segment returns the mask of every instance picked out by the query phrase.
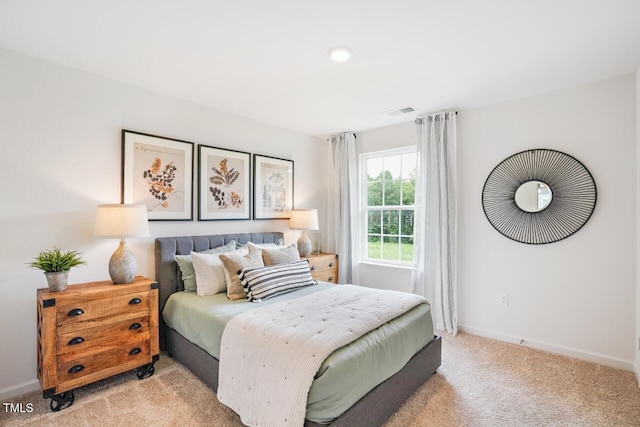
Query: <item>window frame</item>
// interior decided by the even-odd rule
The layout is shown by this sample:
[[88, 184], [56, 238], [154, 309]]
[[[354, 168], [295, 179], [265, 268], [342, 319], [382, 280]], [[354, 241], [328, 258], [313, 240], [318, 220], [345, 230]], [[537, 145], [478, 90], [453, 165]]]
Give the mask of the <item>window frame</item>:
[[[361, 224], [359, 236], [360, 262], [367, 263], [400, 267], [411, 267], [413, 263], [413, 258], [411, 261], [395, 260], [390, 260], [381, 258], [372, 258], [368, 256], [368, 242], [369, 234], [368, 230], [369, 218], [369, 212], [374, 211], [380, 211], [381, 225], [380, 236], [382, 240], [385, 237], [397, 237], [399, 243], [404, 238], [410, 238], [415, 239], [415, 232], [410, 235], [401, 234], [401, 226], [398, 234], [383, 234], [384, 211], [398, 212], [400, 216], [402, 211], [410, 211], [415, 213], [415, 193], [414, 196], [414, 204], [410, 205], [402, 205], [404, 187], [401, 183], [400, 192], [400, 205], [392, 205], [368, 206], [368, 186], [369, 182], [367, 178], [367, 162], [371, 159], [381, 158], [409, 154], [416, 154], [417, 150], [417, 146], [405, 146], [396, 148], [363, 153], [359, 154], [359, 180], [360, 196], [358, 201], [361, 218]], [[383, 179], [382, 184], [382, 193], [384, 198], [385, 182]], [[400, 225], [402, 220], [401, 217], [398, 220]], [[401, 249], [401, 245], [399, 245], [399, 252]], [[401, 258], [401, 251], [398, 257]]]

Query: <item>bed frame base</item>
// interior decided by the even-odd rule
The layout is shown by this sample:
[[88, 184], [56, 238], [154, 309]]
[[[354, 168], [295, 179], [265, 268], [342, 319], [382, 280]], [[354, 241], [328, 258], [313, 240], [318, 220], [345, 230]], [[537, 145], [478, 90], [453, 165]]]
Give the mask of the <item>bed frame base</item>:
[[[434, 374], [441, 363], [441, 337], [436, 335], [433, 340], [417, 353], [413, 357], [400, 371], [376, 387], [330, 424], [331, 427], [370, 427], [382, 425], [430, 376]], [[215, 392], [218, 385], [218, 379], [219, 361], [197, 346], [187, 340], [174, 330], [166, 327], [166, 348], [170, 355], [187, 368]], [[319, 424], [306, 420], [305, 427], [322, 427]]]
[[[397, 373], [376, 387], [331, 423], [332, 427], [367, 427], [380, 426], [402, 405], [404, 401], [432, 375], [441, 364], [441, 337], [435, 336], [433, 340], [421, 350]], [[161, 313], [171, 294], [184, 289], [179, 270], [174, 258], [176, 254], [186, 255], [193, 251], [202, 251], [224, 245], [232, 240], [244, 244], [250, 241], [257, 243], [272, 243], [284, 238], [283, 232], [263, 232], [260, 233], [170, 237], [157, 238], [155, 244], [155, 255], [156, 277], [159, 287], [159, 309]], [[217, 392], [219, 361], [168, 327], [160, 316], [160, 346], [179, 362], [190, 370], [210, 388]], [[315, 423], [306, 420], [305, 427], [320, 427]]]

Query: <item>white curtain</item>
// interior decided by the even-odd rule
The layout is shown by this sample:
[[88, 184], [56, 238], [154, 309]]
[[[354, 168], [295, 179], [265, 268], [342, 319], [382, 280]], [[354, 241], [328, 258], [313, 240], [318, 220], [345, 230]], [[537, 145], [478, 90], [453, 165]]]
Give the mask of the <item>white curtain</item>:
[[349, 132], [330, 137], [332, 159], [334, 168], [332, 212], [333, 222], [333, 237], [336, 252], [339, 256], [339, 268], [338, 277], [339, 283], [357, 283], [356, 274], [353, 261], [357, 259], [357, 233], [359, 229], [357, 197], [357, 167], [355, 134]]
[[456, 265], [456, 232], [457, 226], [456, 203], [456, 113], [451, 111], [426, 115], [417, 119], [417, 167], [415, 191], [414, 248], [414, 263], [412, 277], [412, 292], [426, 297], [431, 303], [434, 327], [441, 330], [445, 329], [454, 336], [457, 332]]

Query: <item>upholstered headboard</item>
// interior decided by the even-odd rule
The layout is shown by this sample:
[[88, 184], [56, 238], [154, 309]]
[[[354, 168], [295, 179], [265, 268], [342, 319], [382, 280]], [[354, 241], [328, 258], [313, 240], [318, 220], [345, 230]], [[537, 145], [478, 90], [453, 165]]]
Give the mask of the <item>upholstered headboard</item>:
[[198, 252], [225, 245], [233, 240], [241, 244], [245, 244], [250, 241], [254, 243], [275, 243], [285, 236], [280, 232], [261, 232], [263, 233], [233, 234], [194, 236], [166, 237], [155, 238], [155, 259], [156, 281], [158, 282], [160, 319], [160, 346], [164, 349], [164, 323], [162, 319], [162, 312], [167, 300], [172, 293], [183, 290], [184, 286], [178, 266], [174, 259], [174, 255], [186, 255], [193, 251]]

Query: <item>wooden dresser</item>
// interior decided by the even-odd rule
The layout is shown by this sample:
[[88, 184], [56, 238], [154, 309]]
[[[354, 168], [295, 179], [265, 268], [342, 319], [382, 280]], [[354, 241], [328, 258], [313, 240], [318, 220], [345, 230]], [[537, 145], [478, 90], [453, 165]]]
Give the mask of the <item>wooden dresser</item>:
[[45, 398], [51, 398], [51, 409], [57, 411], [71, 405], [74, 399], [73, 389], [135, 368], [139, 379], [150, 377], [154, 371], [153, 365], [159, 358], [158, 321], [158, 296], [157, 283], [138, 275], [131, 284], [115, 285], [110, 281], [93, 282], [68, 286], [67, 290], [60, 292], [52, 292], [47, 289], [38, 289], [37, 297], [38, 332], [37, 336], [38, 378]]
[[322, 253], [320, 254], [312, 254], [307, 257], [313, 279], [316, 280], [334, 283], [338, 284], [338, 255], [334, 253]]

